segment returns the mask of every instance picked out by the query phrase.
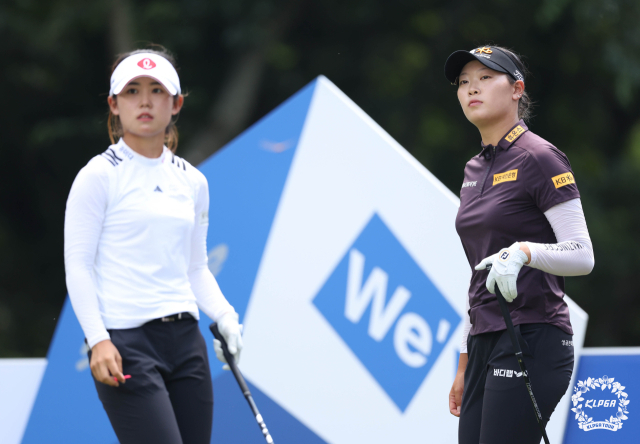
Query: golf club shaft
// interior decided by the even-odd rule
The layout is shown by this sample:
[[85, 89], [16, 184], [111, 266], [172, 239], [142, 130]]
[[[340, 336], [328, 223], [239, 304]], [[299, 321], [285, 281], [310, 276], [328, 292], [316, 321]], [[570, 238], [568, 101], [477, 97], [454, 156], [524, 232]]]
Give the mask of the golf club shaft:
[[226, 341], [220, 332], [216, 323], [211, 323], [210, 328], [215, 338], [220, 341], [225, 358], [236, 380], [254, 415], [264, 437], [268, 444], [273, 444], [273, 440], [253, 399], [251, 393], [245, 380], [237, 365], [233, 356], [229, 351]]
[[532, 390], [531, 384], [523, 359], [523, 354], [518, 340], [516, 336], [515, 331], [507, 304], [507, 303], [501, 293], [497, 283], [495, 285], [496, 295], [511, 341], [514, 348], [515, 354], [525, 382], [526, 387], [533, 405], [537, 422], [542, 434], [545, 444], [549, 444], [549, 442], [544, 425], [542, 416]]

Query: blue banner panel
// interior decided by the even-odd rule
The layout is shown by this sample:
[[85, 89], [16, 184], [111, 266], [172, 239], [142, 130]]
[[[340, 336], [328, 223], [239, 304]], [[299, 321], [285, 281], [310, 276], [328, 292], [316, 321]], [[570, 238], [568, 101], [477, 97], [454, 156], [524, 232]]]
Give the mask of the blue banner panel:
[[[223, 292], [242, 320], [250, 297], [257, 271], [305, 121], [316, 83], [315, 80], [304, 88], [197, 167], [207, 177], [210, 193], [209, 230], [207, 240], [211, 268]], [[220, 258], [215, 252], [222, 249], [225, 253], [224, 263], [219, 263]]]
[[[213, 381], [214, 387], [214, 438], [211, 442], [229, 444], [264, 443], [264, 438], [246, 400], [232, 374], [225, 371]], [[248, 382], [251, 393], [270, 433], [277, 444], [324, 444], [325, 442], [252, 384]]]
[[595, 444], [640, 442], [640, 419], [633, 407], [632, 399], [637, 400], [640, 395], [640, 384], [638, 380], [638, 368], [640, 368], [640, 349], [632, 349], [633, 354], [623, 348], [602, 349], [602, 354], [594, 354], [600, 351], [586, 349], [580, 360], [565, 432], [564, 444]]
[[84, 340], [84, 335], [75, 315], [68, 297], [64, 304], [48, 354], [48, 363], [22, 442], [23, 444], [68, 443], [117, 444], [118, 442], [97, 394], [89, 367]]

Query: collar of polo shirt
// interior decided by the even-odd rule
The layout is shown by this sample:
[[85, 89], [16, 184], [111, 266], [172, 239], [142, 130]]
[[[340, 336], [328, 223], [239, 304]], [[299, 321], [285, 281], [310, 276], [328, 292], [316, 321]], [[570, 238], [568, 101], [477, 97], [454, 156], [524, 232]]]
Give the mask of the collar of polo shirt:
[[[495, 147], [505, 151], [508, 150], [517, 139], [529, 129], [522, 119], [517, 124], [508, 131], [500, 140], [500, 141]], [[481, 142], [482, 149], [479, 155], [480, 156], [486, 155], [487, 151], [494, 146], [490, 145], [486, 145]]]

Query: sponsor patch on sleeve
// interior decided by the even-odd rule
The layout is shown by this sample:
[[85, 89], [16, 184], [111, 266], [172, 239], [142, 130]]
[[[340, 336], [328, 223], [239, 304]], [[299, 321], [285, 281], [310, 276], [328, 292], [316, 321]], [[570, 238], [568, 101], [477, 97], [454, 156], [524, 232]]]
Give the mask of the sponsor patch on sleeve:
[[509, 142], [513, 142], [519, 136], [526, 131], [521, 127], [523, 126], [518, 125], [511, 131], [506, 135], [505, 139]]
[[493, 177], [493, 186], [497, 184], [509, 181], [513, 181], [517, 180], [517, 175], [518, 171], [519, 170], [515, 169], [514, 170], [510, 170], [502, 173], [495, 174]]
[[556, 176], [551, 179], [556, 189], [570, 184], [574, 184], [575, 180], [571, 172], [567, 172]]

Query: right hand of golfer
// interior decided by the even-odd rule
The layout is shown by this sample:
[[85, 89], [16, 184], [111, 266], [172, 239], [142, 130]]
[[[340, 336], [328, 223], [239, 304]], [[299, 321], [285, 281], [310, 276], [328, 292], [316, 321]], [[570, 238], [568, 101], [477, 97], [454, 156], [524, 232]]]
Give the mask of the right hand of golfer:
[[[233, 356], [237, 365], [240, 359], [240, 354], [243, 347], [242, 334], [242, 325], [239, 324], [238, 319], [238, 314], [234, 312], [223, 315], [217, 322], [218, 328], [225, 340], [229, 351]], [[220, 340], [214, 339], [214, 348], [217, 358], [224, 363], [223, 370], [228, 370], [230, 369], [224, 356]]]
[[449, 403], [450, 413], [458, 418], [460, 416], [461, 406], [461, 402], [464, 389], [464, 372], [458, 372], [454, 380], [449, 396]]
[[117, 349], [110, 340], [104, 340], [94, 345], [91, 351], [91, 356], [90, 367], [93, 375], [96, 380], [104, 384], [111, 386], [118, 387], [120, 383], [125, 383], [125, 379], [123, 373], [122, 359]]
[[485, 270], [487, 266], [491, 266], [486, 282], [486, 287], [490, 293], [496, 294], [495, 285], [497, 284], [504, 299], [510, 303], [517, 297], [517, 279], [520, 271], [524, 264], [528, 264], [530, 259], [526, 253], [521, 248], [519, 242], [516, 242], [508, 248], [503, 248], [499, 252], [484, 259], [475, 267], [475, 270]]

